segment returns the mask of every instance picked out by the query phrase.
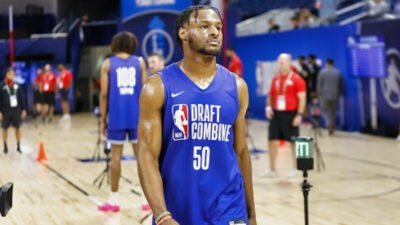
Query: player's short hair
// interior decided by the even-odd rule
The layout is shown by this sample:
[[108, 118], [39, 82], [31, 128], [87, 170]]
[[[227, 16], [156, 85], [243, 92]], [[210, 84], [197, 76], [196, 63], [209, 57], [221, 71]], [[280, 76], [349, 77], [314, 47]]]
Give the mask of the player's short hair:
[[316, 58], [315, 54], [311, 54], [307, 57], [313, 60], [317, 59]]
[[160, 54], [158, 53], [153, 53], [149, 55], [148, 58], [153, 57], [158, 57], [161, 61], [165, 61], [164, 57]]
[[298, 58], [298, 59], [305, 60], [305, 57], [302, 55], [301, 54]]
[[11, 71], [14, 71], [14, 68], [12, 67], [7, 67], [5, 71], [5, 74], [7, 74]]
[[111, 44], [111, 49], [114, 54], [120, 52], [124, 52], [130, 54], [134, 54], [134, 53], [136, 50], [138, 45], [138, 41], [135, 35], [130, 32], [125, 31], [123, 32], [117, 33], [113, 38]]
[[334, 60], [332, 58], [328, 58], [330, 59], [327, 59], [326, 63], [331, 64], [329, 65], [334, 65]]
[[179, 15], [176, 21], [175, 28], [175, 33], [176, 41], [181, 48], [183, 43], [181, 39], [179, 36], [179, 29], [183, 27], [185, 24], [189, 24], [190, 17], [193, 12], [195, 12], [195, 18], [197, 19], [199, 10], [211, 9], [212, 10], [218, 15], [222, 22], [222, 17], [218, 9], [214, 7], [207, 5], [194, 5], [196, 6], [191, 6], [182, 11]]

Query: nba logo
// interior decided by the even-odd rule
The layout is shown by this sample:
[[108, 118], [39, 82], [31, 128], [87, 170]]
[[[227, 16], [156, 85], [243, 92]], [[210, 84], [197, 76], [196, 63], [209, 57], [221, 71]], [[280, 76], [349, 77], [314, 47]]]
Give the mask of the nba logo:
[[172, 106], [172, 114], [174, 122], [174, 127], [172, 133], [172, 137], [174, 141], [183, 140], [189, 139], [188, 138], [188, 128], [189, 124], [188, 119], [188, 106], [185, 104], [178, 104]]

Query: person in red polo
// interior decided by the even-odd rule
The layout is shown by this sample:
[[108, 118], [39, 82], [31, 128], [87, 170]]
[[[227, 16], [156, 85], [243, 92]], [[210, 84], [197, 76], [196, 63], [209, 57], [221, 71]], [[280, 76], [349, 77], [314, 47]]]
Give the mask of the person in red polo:
[[230, 47], [228, 47], [226, 51], [226, 55], [229, 59], [230, 57], [230, 63], [228, 67], [228, 69], [229, 71], [234, 73], [240, 77], [244, 76], [243, 75], [243, 68], [241, 59], [236, 54], [234, 49]]
[[66, 67], [63, 63], [58, 65], [58, 69], [60, 72], [58, 78], [58, 87], [61, 95], [61, 99], [62, 103], [61, 104], [63, 112], [63, 116], [60, 122], [62, 121], [69, 122], [70, 122], [70, 113], [69, 115], [70, 110], [69, 106], [68, 97], [70, 90], [72, 86], [73, 77], [71, 73]]
[[56, 79], [56, 75], [51, 71], [51, 67], [48, 63], [44, 67], [44, 74], [41, 76], [40, 81], [40, 90], [42, 94], [42, 119], [44, 123], [46, 120], [47, 113], [49, 112], [49, 122], [52, 122], [52, 120], [54, 112], [55, 96], [56, 84], [57, 80]]
[[289, 177], [293, 177], [299, 174], [296, 168], [295, 143], [296, 138], [299, 136], [299, 126], [302, 120], [303, 113], [306, 105], [306, 84], [302, 77], [296, 73], [291, 68], [291, 56], [288, 54], [281, 54], [278, 58], [278, 66], [279, 72], [273, 79], [271, 83], [270, 90], [267, 100], [266, 113], [267, 118], [270, 119], [269, 132], [269, 140], [268, 145], [269, 149], [270, 169], [261, 175], [272, 177], [277, 175], [276, 168], [276, 161], [278, 144], [279, 140], [285, 140], [291, 143], [291, 150], [293, 158], [293, 170], [288, 173]]

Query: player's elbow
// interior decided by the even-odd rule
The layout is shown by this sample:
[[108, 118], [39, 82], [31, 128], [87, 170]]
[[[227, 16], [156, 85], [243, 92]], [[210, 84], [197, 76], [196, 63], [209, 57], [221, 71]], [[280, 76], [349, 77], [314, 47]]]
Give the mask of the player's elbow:
[[238, 162], [239, 160], [239, 163], [243, 162], [248, 156], [249, 154], [248, 147], [245, 145], [238, 147], [236, 151]]

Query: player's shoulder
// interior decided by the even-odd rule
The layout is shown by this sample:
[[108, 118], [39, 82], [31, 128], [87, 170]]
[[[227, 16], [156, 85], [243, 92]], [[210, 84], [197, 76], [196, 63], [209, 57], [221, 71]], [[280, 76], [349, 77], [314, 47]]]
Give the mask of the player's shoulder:
[[164, 100], [164, 85], [162, 80], [159, 74], [154, 74], [147, 79], [144, 84], [140, 95], [141, 103], [139, 104], [143, 104], [147, 106], [151, 105], [153, 107], [161, 107], [162, 104], [163, 106]]
[[171, 63], [171, 64], [165, 67], [160, 71], [155, 74], [157, 74], [162, 78], [170, 77], [171, 76], [176, 73], [179, 68], [177, 64], [175, 63]]
[[152, 75], [147, 79], [146, 80], [144, 84], [143, 89], [144, 92], [149, 91], [153, 92], [161, 89], [162, 91], [164, 88], [163, 81], [160, 75], [160, 74], [157, 73]]
[[235, 80], [238, 76], [234, 73], [230, 71], [225, 67], [223, 65], [217, 64], [217, 70], [219, 70], [219, 72], [225, 76], [232, 77], [230, 78], [235, 78]]

